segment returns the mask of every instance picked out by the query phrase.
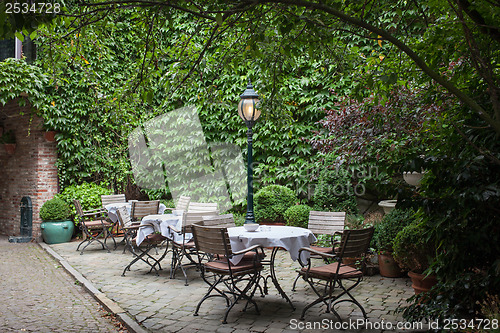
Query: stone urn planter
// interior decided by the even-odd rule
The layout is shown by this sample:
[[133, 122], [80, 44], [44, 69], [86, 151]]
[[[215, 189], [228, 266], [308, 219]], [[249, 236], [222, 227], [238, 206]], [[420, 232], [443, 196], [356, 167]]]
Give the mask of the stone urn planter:
[[395, 208], [397, 201], [398, 200], [383, 200], [378, 203], [379, 206], [383, 208], [385, 214], [387, 214]]
[[404, 172], [403, 174], [403, 178], [405, 181], [407, 183], [418, 188], [420, 185], [421, 180], [425, 172]]

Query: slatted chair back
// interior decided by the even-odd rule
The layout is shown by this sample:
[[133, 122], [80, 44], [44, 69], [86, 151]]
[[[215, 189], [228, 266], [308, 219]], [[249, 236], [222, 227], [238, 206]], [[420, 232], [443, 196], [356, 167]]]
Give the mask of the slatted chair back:
[[217, 203], [212, 203], [194, 202], [190, 202], [188, 208], [188, 212], [201, 212], [214, 211], [218, 211], [218, 207]]
[[206, 215], [202, 217], [203, 221], [204, 222], [199, 225], [210, 226], [215, 226], [223, 228], [229, 228], [234, 227], [236, 226], [234, 220], [233, 214], [225, 214], [223, 215], [218, 215], [206, 216]]
[[187, 232], [192, 232], [189, 230], [193, 224], [198, 224], [202, 225], [204, 217], [212, 216], [216, 216], [218, 214], [217, 211], [199, 211], [193, 212], [187, 211], [189, 212], [184, 212], [183, 221], [183, 228], [188, 230]]
[[73, 200], [73, 203], [75, 207], [76, 211], [77, 214], [80, 220], [81, 220], [84, 213], [83, 214], [83, 210], [81, 204], [79, 200]]
[[183, 210], [187, 212], [190, 201], [191, 198], [188, 196], [180, 196], [177, 202], [175, 210]]
[[116, 203], [121, 203], [126, 202], [126, 198], [125, 194], [113, 194], [111, 195], [101, 195], [101, 200], [103, 209], [107, 204]]
[[155, 200], [151, 201], [134, 201], [132, 202], [131, 213], [131, 217], [133, 221], [139, 221], [145, 216], [154, 214], [158, 214], [160, 204], [160, 200]]
[[229, 236], [226, 228], [203, 226], [194, 223], [193, 228], [193, 235], [195, 242], [197, 250], [201, 252], [216, 255], [231, 257], [232, 253], [230, 245]]
[[310, 211], [308, 225], [308, 229], [316, 235], [323, 234], [328, 235], [332, 235], [336, 232], [340, 232], [344, 231], [346, 212], [330, 212], [314, 211]]
[[132, 221], [129, 213], [126, 207], [119, 207], [117, 210], [117, 214], [119, 223], [121, 228], [123, 229], [131, 226], [132, 225]]
[[372, 237], [375, 228], [371, 227], [364, 229], [360, 229], [344, 230], [341, 239], [338, 253], [339, 259], [346, 258], [360, 258], [365, 256], [369, 248]]

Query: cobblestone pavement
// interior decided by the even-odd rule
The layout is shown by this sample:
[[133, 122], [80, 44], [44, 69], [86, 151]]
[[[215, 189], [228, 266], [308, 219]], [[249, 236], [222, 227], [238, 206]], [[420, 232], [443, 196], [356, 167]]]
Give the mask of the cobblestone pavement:
[[[334, 315], [325, 313], [325, 307], [318, 305], [309, 310], [304, 321], [299, 320], [302, 309], [315, 298], [313, 292], [305, 282], [300, 280], [295, 292], [290, 291], [299, 263], [291, 261], [288, 252], [280, 251], [277, 258], [277, 274], [281, 285], [296, 307], [295, 312], [278, 294], [274, 286], [270, 287], [269, 292], [264, 298], [255, 297], [261, 312], [258, 316], [252, 307], [245, 312], [241, 312], [243, 305], [237, 305], [230, 313], [227, 324], [222, 324], [225, 304], [221, 298], [212, 298], [204, 303], [197, 317], [192, 315], [198, 302], [207, 290], [207, 286], [193, 267], [188, 269], [189, 286], [184, 286], [183, 274], [179, 271], [175, 279], [169, 279], [170, 269], [170, 259], [168, 255], [162, 263], [163, 269], [157, 277], [154, 273], [148, 273], [149, 267], [142, 263], [137, 263], [122, 277], [122, 271], [132, 258], [130, 253], [122, 253], [122, 247], [108, 253], [97, 246], [92, 245], [81, 255], [76, 250], [77, 242], [49, 245], [58, 254], [128, 315], [141, 325], [136, 331], [169, 332], [219, 332], [223, 333], [256, 332], [303, 332], [338, 331]], [[350, 326], [342, 332], [414, 332], [414, 329], [397, 329], [397, 325], [402, 323], [401, 317], [394, 313], [395, 309], [414, 293], [408, 278], [385, 278], [377, 276], [366, 277], [354, 293], [368, 313], [368, 327]], [[338, 311], [345, 323], [353, 324], [362, 319], [362, 313], [348, 303], [340, 303]]]
[[0, 236], [0, 252], [2, 256], [2, 262], [0, 266], [0, 332], [127, 332], [114, 325], [118, 322], [112, 319], [83, 287], [75, 284], [75, 279], [68, 274], [65, 269], [37, 244], [33, 243], [9, 243], [7, 236]]

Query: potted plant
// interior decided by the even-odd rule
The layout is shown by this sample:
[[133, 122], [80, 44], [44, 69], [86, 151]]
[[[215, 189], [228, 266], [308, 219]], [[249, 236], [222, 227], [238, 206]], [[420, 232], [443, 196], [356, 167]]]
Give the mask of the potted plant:
[[50, 142], [54, 142], [55, 140], [56, 131], [48, 130], [47, 129], [44, 133], [44, 137], [46, 141]]
[[375, 227], [374, 243], [378, 251], [378, 259], [380, 274], [385, 277], [398, 277], [402, 276], [402, 271], [393, 257], [393, 243], [395, 238], [400, 231], [414, 220], [414, 214], [413, 210], [407, 209], [394, 209], [383, 217], [381, 221]]
[[424, 273], [429, 267], [435, 255], [435, 249], [434, 242], [428, 237], [424, 223], [415, 221], [399, 231], [393, 243], [394, 253], [394, 258], [402, 268], [409, 271], [408, 274], [412, 281], [412, 286], [417, 294], [428, 291], [438, 282], [434, 275], [428, 275]]
[[55, 197], [47, 201], [41, 207], [39, 215], [43, 222], [41, 224], [42, 237], [46, 243], [51, 244], [61, 243], [70, 241], [74, 230], [74, 223], [70, 220], [71, 212], [69, 205], [64, 201], [57, 197]]
[[4, 132], [0, 138], [0, 143], [2, 143], [4, 147], [4, 148], [9, 155], [12, 155], [15, 151], [16, 146], [16, 142], [14, 134], [12, 130], [11, 130]]

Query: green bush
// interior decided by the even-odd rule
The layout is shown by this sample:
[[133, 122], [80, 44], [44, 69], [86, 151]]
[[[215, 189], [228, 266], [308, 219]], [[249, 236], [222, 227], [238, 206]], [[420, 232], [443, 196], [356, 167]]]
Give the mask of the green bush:
[[254, 212], [257, 223], [265, 220], [269, 220], [275, 222], [285, 222], [284, 214], [287, 209], [298, 201], [297, 197], [294, 192], [290, 189], [280, 185], [268, 185], [259, 190], [254, 197], [254, 201], [255, 205]]
[[101, 206], [101, 195], [108, 195], [113, 193], [110, 189], [97, 185], [93, 183], [83, 183], [80, 185], [74, 185], [66, 187], [58, 196], [60, 198], [70, 205], [71, 210], [73, 215], [76, 215], [76, 211], [72, 201], [76, 199], [80, 201], [83, 210], [88, 210], [102, 207]]
[[57, 197], [56, 197], [47, 201], [43, 204], [41, 208], [39, 213], [40, 217], [43, 221], [57, 221], [66, 220], [70, 218], [71, 213], [69, 205], [64, 201]]
[[357, 214], [358, 212], [357, 204], [353, 186], [350, 175], [347, 171], [341, 168], [333, 169], [328, 167], [320, 171], [318, 182], [315, 187], [313, 198], [314, 206], [314, 210], [325, 211], [344, 211], [348, 214]]
[[13, 131], [11, 130], [7, 131], [6, 130], [0, 138], [0, 144], [12, 144], [16, 143], [15, 137]]
[[286, 225], [307, 228], [308, 224], [309, 216], [309, 212], [313, 209], [307, 205], [295, 205], [290, 207], [285, 211], [284, 216], [286, 223]]
[[389, 213], [384, 216], [381, 222], [375, 225], [374, 243], [378, 251], [384, 251], [393, 252], [393, 243], [398, 233], [405, 227], [414, 221], [414, 211], [410, 209], [394, 209]]
[[399, 232], [394, 240], [393, 245], [394, 252], [393, 254], [394, 258], [398, 263], [401, 268], [419, 273], [423, 273], [429, 266], [432, 259], [435, 255], [435, 248], [427, 236], [427, 231], [424, 224], [414, 221], [414, 222], [406, 226]]

